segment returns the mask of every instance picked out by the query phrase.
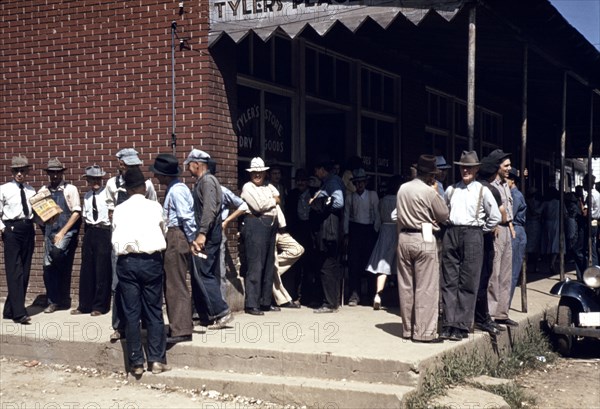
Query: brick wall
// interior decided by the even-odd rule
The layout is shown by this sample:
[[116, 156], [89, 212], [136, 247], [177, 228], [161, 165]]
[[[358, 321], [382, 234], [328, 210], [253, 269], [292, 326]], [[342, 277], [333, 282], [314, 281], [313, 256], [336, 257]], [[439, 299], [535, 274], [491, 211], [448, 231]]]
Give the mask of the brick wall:
[[[112, 176], [116, 173], [115, 153], [126, 146], [139, 150], [147, 177], [152, 175], [146, 170], [157, 153], [171, 152], [172, 113], [171, 62], [171, 21], [177, 21], [179, 36], [188, 38], [189, 50], [176, 50], [176, 155], [182, 160], [193, 146], [210, 152], [219, 162], [219, 179], [228, 186], [236, 186], [236, 168], [237, 147], [228, 113], [227, 98], [220, 74], [207, 48], [208, 24], [208, 1], [186, 1], [183, 14], [179, 14], [179, 2], [162, 0], [65, 2], [59, 0], [37, 1], [7, 0], [0, 3], [0, 67], [2, 78], [0, 117], [0, 182], [10, 180], [10, 159], [17, 154], [25, 154], [33, 166], [28, 181], [37, 189], [48, 180], [43, 170], [49, 158], [59, 157], [68, 167], [64, 178], [75, 184], [82, 194], [87, 190], [82, 177], [84, 167], [94, 163], [99, 164]], [[41, 276], [42, 236], [37, 234], [33, 268], [29, 291], [31, 297], [45, 292]], [[80, 264], [78, 250], [71, 289], [76, 292]], [[1, 279], [0, 294], [6, 295], [6, 282]], [[185, 182], [193, 183], [186, 173]], [[159, 188], [159, 199], [165, 193]]]

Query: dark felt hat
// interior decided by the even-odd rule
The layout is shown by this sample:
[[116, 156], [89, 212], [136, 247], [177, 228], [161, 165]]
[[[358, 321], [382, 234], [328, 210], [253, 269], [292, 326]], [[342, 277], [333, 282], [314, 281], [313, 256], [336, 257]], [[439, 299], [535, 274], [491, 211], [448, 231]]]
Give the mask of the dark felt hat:
[[507, 153], [505, 152], [501, 149], [497, 149], [493, 151], [486, 157], [491, 161], [496, 163], [499, 164], [505, 160], [507, 158], [511, 156], [511, 153]]
[[123, 176], [125, 184], [125, 189], [133, 189], [143, 185], [145, 185], [145, 179], [143, 174], [141, 170], [137, 168], [132, 168], [128, 169]]
[[437, 174], [440, 172], [436, 165], [436, 160], [435, 156], [431, 155], [421, 155], [419, 158], [417, 163], [415, 167], [418, 172], [425, 174]]
[[155, 174], [167, 176], [178, 176], [181, 172], [177, 159], [174, 155], [170, 154], [159, 154], [156, 158], [154, 164], [149, 167], [149, 170]]

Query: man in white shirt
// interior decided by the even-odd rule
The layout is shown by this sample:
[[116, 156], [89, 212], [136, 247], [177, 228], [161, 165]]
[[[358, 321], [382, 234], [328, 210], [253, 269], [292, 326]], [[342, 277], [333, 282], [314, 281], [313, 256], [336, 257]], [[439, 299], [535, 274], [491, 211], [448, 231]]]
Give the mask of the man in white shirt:
[[32, 256], [34, 249], [34, 227], [32, 221], [33, 213], [29, 200], [35, 193], [35, 189], [25, 182], [30, 167], [27, 158], [22, 156], [12, 157], [11, 166], [12, 180], [0, 186], [0, 225], [1, 237], [4, 244], [4, 258], [8, 293], [4, 306], [3, 319], [12, 319], [15, 323], [28, 324], [31, 320], [25, 308], [25, 297], [29, 280]]
[[106, 173], [97, 164], [85, 168], [85, 175], [87, 182], [91, 189], [84, 196], [82, 215], [85, 233], [82, 245], [82, 257], [79, 286], [79, 304], [77, 309], [71, 311], [71, 315], [88, 314], [95, 316], [105, 314], [110, 310], [112, 270], [111, 251], [111, 223], [109, 219], [108, 208], [106, 201], [106, 190], [102, 185], [102, 179]]
[[56, 219], [51, 219], [44, 227], [45, 236], [44, 257], [44, 282], [47, 292], [48, 307], [43, 312], [54, 313], [58, 308], [67, 309], [72, 305], [70, 295], [72, 270], [81, 220], [81, 205], [79, 191], [74, 185], [64, 181], [64, 172], [66, 168], [57, 157], [49, 160], [47, 168], [45, 169], [50, 181], [48, 185], [41, 188], [38, 193], [50, 195], [62, 211]]
[[124, 184], [130, 199], [115, 208], [112, 223], [112, 245], [117, 258], [117, 274], [119, 281], [119, 290], [122, 295], [129, 366], [134, 376], [139, 377], [144, 373], [144, 358], [141, 339], [140, 320], [146, 323], [148, 350], [148, 369], [157, 374], [169, 369], [166, 365], [166, 339], [162, 312], [163, 268], [162, 252], [166, 249], [165, 237], [167, 230], [162, 207], [159, 203], [145, 198], [144, 194], [146, 190], [144, 177], [139, 168], [129, 170], [124, 176]]
[[[124, 182], [123, 175], [130, 169], [139, 168], [143, 163], [140, 159], [136, 150], [132, 148], [125, 148], [118, 151], [116, 155], [118, 162], [118, 174], [107, 181], [106, 186], [106, 198], [110, 218], [116, 206], [127, 200], [129, 196], [124, 186]], [[113, 263], [112, 286], [113, 297], [112, 310], [112, 326], [115, 332], [109, 337], [112, 342], [116, 341], [124, 336], [123, 311], [121, 297], [118, 291], [118, 279], [116, 273], [116, 258], [113, 253]], [[150, 179], [145, 180], [146, 189], [144, 194], [147, 199], [157, 201], [157, 196], [155, 188]]]
[[442, 281], [441, 288], [444, 316], [443, 328], [439, 338], [459, 341], [466, 337], [473, 324], [476, 300], [483, 259], [483, 233], [491, 231], [501, 220], [501, 214], [490, 190], [475, 179], [480, 165], [476, 151], [464, 151], [459, 162], [454, 163], [460, 166], [462, 180], [446, 189], [445, 198], [449, 211], [447, 229], [443, 238], [442, 261]]
[[[583, 186], [587, 193], [591, 192], [591, 241], [592, 239], [591, 248], [591, 253], [592, 265], [598, 265], [597, 241], [598, 229], [598, 225], [600, 218], [600, 193], [594, 188], [595, 176], [591, 174], [591, 190], [589, 182], [590, 174], [585, 174], [583, 181]], [[588, 254], [588, 230], [587, 228], [583, 230], [585, 235], [584, 248], [584, 254]], [[590, 199], [588, 195], [584, 208], [587, 212], [590, 201]], [[585, 257], [587, 261], [589, 258]]]
[[355, 192], [347, 193], [345, 202], [344, 223], [344, 232], [347, 245], [350, 296], [348, 306], [357, 306], [360, 301], [361, 281], [375, 243], [380, 222], [379, 209], [379, 199], [376, 191], [366, 190], [367, 176], [363, 168], [353, 170], [352, 182], [356, 188]]

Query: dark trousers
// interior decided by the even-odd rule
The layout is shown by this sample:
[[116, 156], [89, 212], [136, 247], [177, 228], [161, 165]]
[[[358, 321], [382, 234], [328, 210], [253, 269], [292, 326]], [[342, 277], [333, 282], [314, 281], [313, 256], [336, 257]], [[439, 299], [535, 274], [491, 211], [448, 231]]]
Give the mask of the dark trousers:
[[191, 271], [192, 296], [195, 308], [201, 319], [210, 321], [224, 316], [230, 312], [229, 307], [222, 296], [220, 286], [220, 268], [221, 224], [216, 224], [207, 234], [204, 252], [207, 257], [206, 259], [196, 256], [192, 256]]
[[4, 258], [8, 293], [4, 307], [3, 313], [3, 317], [9, 319], [18, 319], [28, 314], [25, 308], [25, 297], [29, 281], [31, 265], [34, 248], [34, 229], [33, 224], [29, 221], [14, 221], [16, 222], [4, 221], [6, 226], [2, 236], [4, 244]]
[[336, 308], [340, 305], [341, 289], [341, 282], [343, 271], [342, 267], [339, 261], [339, 244], [335, 241], [324, 241], [324, 250], [321, 251], [321, 257], [322, 263], [320, 269], [320, 274], [324, 297], [324, 305], [332, 308]]
[[79, 292], [79, 303], [78, 310], [85, 313], [93, 311], [98, 311], [104, 314], [110, 311], [112, 270], [111, 251], [112, 247], [111, 242], [111, 229], [87, 226], [83, 240], [82, 249], [82, 260], [80, 273]]
[[68, 240], [68, 243], [59, 243], [60, 249], [53, 244], [53, 235], [45, 236], [46, 253], [50, 253], [50, 263], [43, 268], [43, 278], [47, 293], [48, 303], [58, 304], [61, 308], [69, 308], [71, 305], [71, 284], [72, 270], [76, 248], [77, 248], [78, 236], [78, 232], [68, 232], [63, 241]]
[[245, 280], [245, 309], [253, 308], [266, 307], [271, 306], [275, 257], [275, 245], [276, 233], [278, 225], [276, 218], [269, 216], [263, 216], [259, 217], [246, 217], [243, 232], [243, 237], [245, 245], [247, 268]]
[[191, 335], [193, 330], [191, 298], [187, 284], [186, 279], [190, 261], [190, 247], [183, 231], [179, 228], [175, 227], [170, 227], [166, 235], [167, 247], [164, 256], [165, 284], [165, 299], [170, 330], [170, 335], [174, 337]]
[[348, 249], [347, 247], [348, 261], [349, 285], [350, 293], [355, 292], [362, 297], [361, 290], [361, 280], [368, 264], [375, 241], [376, 235], [372, 224], [363, 224], [351, 222], [349, 224]]
[[141, 338], [140, 320], [143, 320], [147, 327], [148, 362], [160, 362], [165, 363], [166, 351], [166, 340], [162, 310], [163, 270], [162, 258], [159, 253], [147, 254], [142, 253], [119, 256], [117, 262], [117, 274], [119, 278], [119, 289], [122, 295], [124, 312], [126, 319], [126, 330], [128, 361], [130, 366], [138, 366], [144, 363]]
[[290, 230], [291, 235], [304, 247], [304, 253], [302, 256], [286, 274], [282, 276], [282, 283], [294, 300], [300, 299], [303, 305], [307, 305], [321, 302], [323, 298], [322, 288], [319, 275], [318, 254], [315, 248], [309, 221], [299, 221], [295, 228]]
[[442, 264], [443, 275], [441, 288], [444, 313], [444, 321], [443, 325], [469, 331], [473, 323], [475, 307], [481, 272], [483, 244], [483, 233], [480, 227], [452, 226], [447, 229], [443, 239]]
[[479, 287], [477, 294], [477, 297], [475, 311], [475, 323], [484, 323], [490, 320], [488, 301], [488, 287], [490, 278], [493, 270], [494, 252], [494, 236], [492, 232], [483, 235], [483, 259]]
[[116, 264], [117, 264], [117, 256], [111, 251], [112, 269], [112, 281], [111, 285], [112, 299], [112, 317], [111, 315], [112, 323], [112, 328], [115, 330], [124, 331], [126, 323], [123, 308], [123, 302], [118, 283], [119, 283]]

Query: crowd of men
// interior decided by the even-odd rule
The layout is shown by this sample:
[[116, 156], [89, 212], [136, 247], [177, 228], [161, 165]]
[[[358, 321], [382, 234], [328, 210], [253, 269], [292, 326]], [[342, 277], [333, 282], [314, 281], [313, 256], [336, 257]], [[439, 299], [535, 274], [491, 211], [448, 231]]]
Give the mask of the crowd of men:
[[[140, 334], [141, 322], [148, 332], [147, 370], [157, 373], [166, 370], [166, 345], [192, 340], [194, 314], [209, 329], [222, 329], [234, 318], [226, 301], [225, 228], [240, 215], [240, 256], [245, 284], [245, 313], [255, 315], [308, 305], [317, 313], [335, 313], [345, 298], [350, 306], [356, 306], [365, 295], [362, 284], [365, 270], [377, 275], [373, 308], [379, 309], [386, 277], [397, 272], [403, 338], [426, 343], [463, 340], [474, 328], [494, 334], [519, 324], [509, 318], [509, 309], [525, 251], [525, 200], [516, 187], [517, 175], [511, 167], [510, 154], [497, 149], [480, 161], [475, 151], [465, 151], [455, 164], [460, 170], [461, 180], [443, 189], [446, 172], [450, 167], [441, 156], [421, 155], [413, 168], [415, 176], [401, 185], [401, 177], [391, 179], [386, 196], [380, 200], [376, 192], [366, 189], [368, 178], [357, 157], [340, 178], [338, 166], [326, 158], [314, 164], [312, 179], [304, 168], [295, 171], [295, 188], [287, 192], [281, 181], [281, 169], [255, 157], [247, 170], [250, 177], [239, 197], [217, 181], [215, 161], [204, 151], [193, 149], [182, 164], [196, 182], [191, 189], [180, 179], [182, 169], [176, 156], [160, 153], [148, 169], [166, 192], [161, 206], [152, 181], [144, 177], [138, 152], [128, 147], [117, 152], [118, 174], [103, 184], [106, 173], [97, 164], [86, 167], [84, 175], [89, 187], [82, 200], [76, 186], [64, 180], [65, 165], [57, 158], [50, 159], [45, 170], [50, 182], [37, 191], [25, 181], [30, 168], [27, 158], [17, 155], [11, 162], [12, 180], [0, 187], [0, 228], [4, 245], [8, 294], [2, 317], [24, 325], [32, 321], [24, 307], [34, 245], [35, 224], [40, 226], [44, 235], [43, 277], [47, 293], [46, 314], [71, 307], [71, 276], [81, 223], [83, 228], [78, 306], [70, 314], [99, 316], [112, 311], [113, 341], [126, 338], [129, 367], [134, 375], [142, 376], [145, 361]], [[52, 198], [61, 212], [45, 222], [34, 213], [30, 199], [37, 195]], [[164, 297], [169, 325], [166, 334], [162, 310]], [[344, 284], [343, 255], [347, 254], [348, 278]], [[191, 294], [187, 283], [189, 273]]]

